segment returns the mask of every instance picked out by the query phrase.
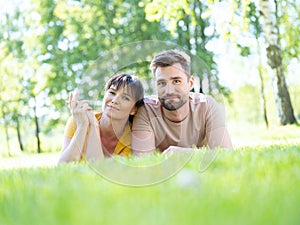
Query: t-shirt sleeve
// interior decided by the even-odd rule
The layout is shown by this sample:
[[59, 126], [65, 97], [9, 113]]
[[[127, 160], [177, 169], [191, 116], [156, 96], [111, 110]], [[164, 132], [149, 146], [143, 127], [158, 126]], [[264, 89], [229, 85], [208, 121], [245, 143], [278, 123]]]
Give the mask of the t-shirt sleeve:
[[224, 105], [217, 103], [214, 99], [210, 98], [209, 99], [208, 109], [207, 122], [207, 127], [206, 125], [207, 130], [206, 135], [207, 141], [207, 145], [211, 148], [217, 147], [228, 148], [232, 148], [232, 146], [229, 133], [228, 132], [225, 121], [225, 109]]
[[145, 106], [141, 106], [138, 110], [137, 114], [135, 115], [133, 120], [132, 131], [152, 131], [150, 123], [148, 114], [146, 109]]
[[64, 132], [64, 136], [71, 138], [73, 137], [77, 127], [75, 121], [74, 122], [73, 116], [72, 116], [68, 118], [65, 128]]
[[211, 96], [207, 96], [208, 107], [207, 111], [206, 124], [206, 128], [208, 132], [210, 132], [216, 129], [226, 127], [225, 120], [225, 110], [224, 106], [216, 102]]

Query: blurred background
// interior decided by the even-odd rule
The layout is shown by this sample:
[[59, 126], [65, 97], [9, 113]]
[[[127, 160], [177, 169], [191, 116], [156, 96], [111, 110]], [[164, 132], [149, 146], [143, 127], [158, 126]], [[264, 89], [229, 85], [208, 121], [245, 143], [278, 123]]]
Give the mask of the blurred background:
[[192, 56], [192, 74], [197, 78], [198, 84], [194, 91], [221, 97], [226, 107], [228, 126], [232, 134], [235, 146], [248, 144], [258, 131], [275, 133], [288, 128], [300, 120], [300, 79], [299, 75], [300, 27], [300, 0], [257, 1], [251, 0], [139, 0], [42, 0], [0, 0], [1, 7], [0, 16], [0, 156], [4, 157], [27, 153], [56, 153], [60, 151], [65, 123], [70, 114], [67, 106], [68, 94], [76, 88], [83, 89], [83, 98], [89, 99], [96, 108], [101, 101], [105, 82], [114, 73], [123, 71], [136, 74], [142, 78], [148, 95], [154, 94], [149, 63], [154, 53], [164, 49], [177, 47]]

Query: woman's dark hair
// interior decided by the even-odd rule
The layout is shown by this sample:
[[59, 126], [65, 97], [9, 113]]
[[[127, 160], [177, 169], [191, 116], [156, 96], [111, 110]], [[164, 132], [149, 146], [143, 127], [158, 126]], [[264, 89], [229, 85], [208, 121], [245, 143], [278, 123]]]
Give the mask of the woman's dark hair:
[[114, 89], [118, 90], [121, 87], [125, 88], [131, 93], [135, 100], [135, 105], [137, 108], [143, 105], [144, 93], [144, 89], [142, 83], [138, 77], [134, 75], [130, 75], [125, 73], [120, 73], [122, 74], [117, 74], [111, 77], [106, 84], [105, 88], [105, 92], [106, 91], [113, 86], [115, 88]]

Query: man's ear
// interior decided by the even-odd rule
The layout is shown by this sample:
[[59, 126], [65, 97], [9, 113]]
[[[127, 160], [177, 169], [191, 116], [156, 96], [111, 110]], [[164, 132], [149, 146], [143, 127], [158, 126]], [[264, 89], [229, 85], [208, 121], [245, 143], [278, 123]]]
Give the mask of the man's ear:
[[137, 107], [135, 105], [131, 110], [129, 114], [130, 115], [135, 115], [137, 111]]
[[191, 76], [189, 80], [189, 84], [190, 90], [192, 90], [194, 86], [194, 80], [195, 82], [194, 77], [195, 76]]

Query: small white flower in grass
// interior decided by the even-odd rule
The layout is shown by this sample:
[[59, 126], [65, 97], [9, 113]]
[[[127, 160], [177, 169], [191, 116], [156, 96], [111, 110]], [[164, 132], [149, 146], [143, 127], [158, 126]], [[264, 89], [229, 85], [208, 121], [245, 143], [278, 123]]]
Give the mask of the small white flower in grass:
[[200, 184], [200, 178], [199, 173], [190, 169], [184, 168], [177, 174], [176, 179], [177, 182], [179, 186], [185, 187], [187, 188], [198, 187]]

